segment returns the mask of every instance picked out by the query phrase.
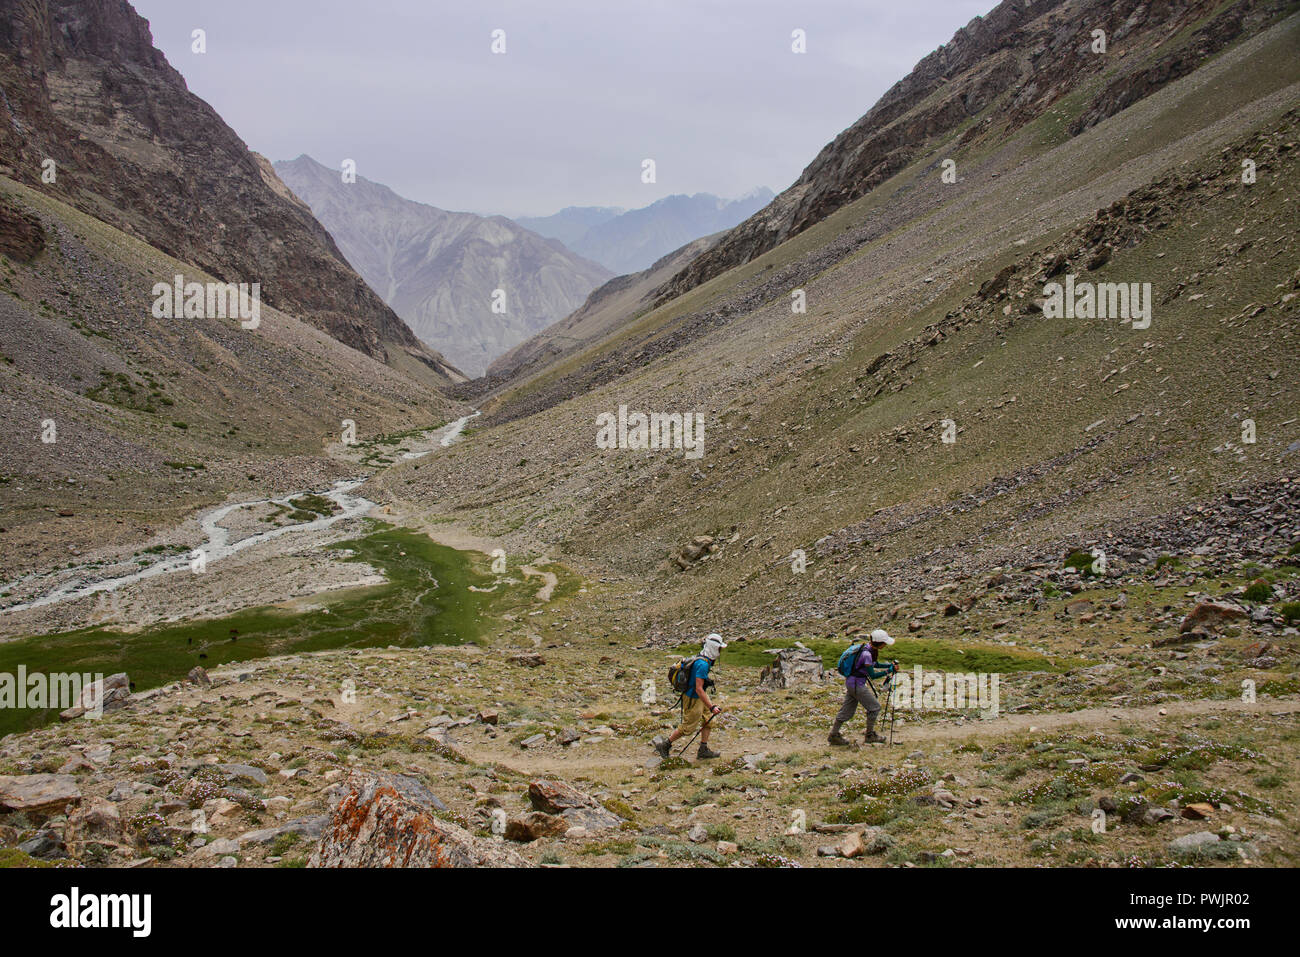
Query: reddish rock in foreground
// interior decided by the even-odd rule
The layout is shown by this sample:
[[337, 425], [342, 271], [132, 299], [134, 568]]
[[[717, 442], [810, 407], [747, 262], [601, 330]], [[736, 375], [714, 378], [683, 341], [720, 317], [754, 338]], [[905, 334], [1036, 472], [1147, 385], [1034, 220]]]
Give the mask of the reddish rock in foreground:
[[312, 867], [517, 867], [530, 866], [519, 854], [495, 842], [478, 838], [462, 828], [435, 816], [438, 800], [413, 778], [379, 772], [354, 772], [344, 786], [342, 798], [331, 814], [320, 845], [308, 864]]

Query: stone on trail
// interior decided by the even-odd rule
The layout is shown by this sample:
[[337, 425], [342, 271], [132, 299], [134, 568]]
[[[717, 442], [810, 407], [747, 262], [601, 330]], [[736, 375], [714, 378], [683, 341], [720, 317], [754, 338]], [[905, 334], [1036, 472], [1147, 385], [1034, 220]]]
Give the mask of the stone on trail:
[[530, 865], [519, 854], [502, 844], [477, 838], [466, 830], [435, 815], [441, 803], [422, 785], [410, 777], [383, 772], [355, 771], [342, 787], [342, 797], [332, 812], [320, 846], [310, 859], [309, 867], [522, 867]]
[[238, 842], [241, 846], [248, 843], [257, 844], [267, 844], [284, 835], [292, 833], [308, 839], [318, 839], [329, 821], [328, 815], [317, 815], [293, 820], [279, 826], [248, 832], [238, 837]]

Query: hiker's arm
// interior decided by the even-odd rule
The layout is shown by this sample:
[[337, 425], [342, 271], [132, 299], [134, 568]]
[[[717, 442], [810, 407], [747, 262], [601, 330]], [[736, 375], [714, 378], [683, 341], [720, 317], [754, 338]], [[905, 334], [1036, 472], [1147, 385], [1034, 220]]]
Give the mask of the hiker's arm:
[[705, 682], [703, 678], [697, 677], [695, 685], [696, 694], [708, 710], [712, 711], [715, 707], [707, 693], [705, 686]]

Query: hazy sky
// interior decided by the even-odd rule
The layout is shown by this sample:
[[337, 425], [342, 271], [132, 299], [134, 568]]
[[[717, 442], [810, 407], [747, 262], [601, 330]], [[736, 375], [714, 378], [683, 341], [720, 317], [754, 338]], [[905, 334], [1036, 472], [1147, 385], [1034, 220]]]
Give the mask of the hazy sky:
[[[760, 184], [780, 191], [793, 181], [822, 146], [861, 115], [920, 59], [995, 4], [995, 0], [643, 0], [131, 0], [151, 25], [155, 43], [200, 95], [256, 150], [276, 161], [307, 153], [328, 166], [355, 159], [358, 173], [411, 198], [451, 210], [542, 216], [568, 205], [641, 206], [672, 193], [710, 192], [733, 198]], [[657, 183], [641, 183], [642, 160], [655, 159]], [[206, 30], [207, 53], [191, 52], [193, 29]], [[791, 52], [794, 29], [806, 31], [807, 53]], [[505, 30], [506, 54], [492, 54], [492, 32]]]

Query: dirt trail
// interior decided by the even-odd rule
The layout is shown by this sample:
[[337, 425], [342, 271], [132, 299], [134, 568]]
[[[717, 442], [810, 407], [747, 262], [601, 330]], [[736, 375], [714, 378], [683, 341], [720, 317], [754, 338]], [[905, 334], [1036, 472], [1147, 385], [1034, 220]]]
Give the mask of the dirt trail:
[[[1032, 731], [1053, 732], [1072, 727], [1092, 728], [1129, 721], [1152, 727], [1187, 716], [1219, 713], [1300, 714], [1300, 699], [1277, 699], [1251, 705], [1238, 700], [1198, 700], [1169, 702], [1153, 706], [1085, 709], [1073, 712], [1007, 715], [988, 720], [960, 721], [955, 720], [896, 728], [894, 746], [879, 745], [849, 753], [878, 756], [882, 760], [896, 760], [927, 744], [958, 739], [977, 739]], [[498, 762], [522, 773], [570, 773], [591, 770], [638, 767], [654, 756], [647, 741], [620, 740], [605, 744], [583, 745], [579, 751], [529, 753], [513, 748], [473, 748], [461, 746], [453, 737], [453, 743], [473, 761], [485, 763]], [[723, 752], [723, 761], [747, 753], [765, 753], [771, 757], [781, 757], [798, 752], [818, 751], [829, 757], [842, 754], [842, 749], [829, 747], [824, 736], [772, 739], [755, 732], [737, 733], [724, 728], [718, 732], [712, 745]], [[860, 724], [848, 737], [860, 736]]]
[[545, 583], [535, 596], [536, 600], [548, 603], [558, 583], [558, 575], [530, 566], [521, 566], [521, 572], [528, 577], [541, 577]]

